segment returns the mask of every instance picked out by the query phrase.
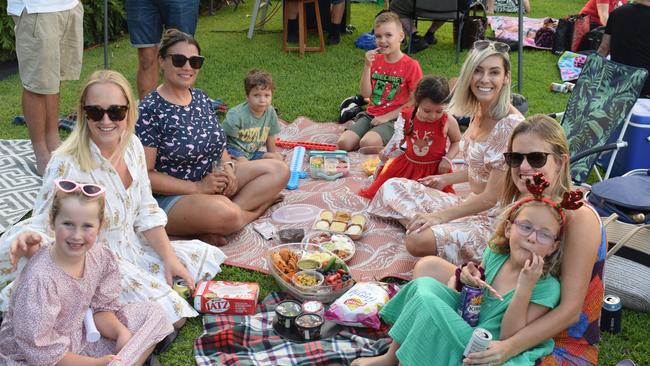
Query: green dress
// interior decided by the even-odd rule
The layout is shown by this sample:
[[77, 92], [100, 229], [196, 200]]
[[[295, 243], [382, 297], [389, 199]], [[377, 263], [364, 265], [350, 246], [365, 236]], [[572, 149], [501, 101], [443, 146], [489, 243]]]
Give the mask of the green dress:
[[[419, 365], [431, 365], [434, 359], [436, 365], [459, 365], [463, 358], [462, 354], [474, 329], [456, 311], [461, 298], [458, 292], [430, 277], [422, 277], [412, 281], [399, 291], [396, 296], [387, 303], [380, 314], [385, 321], [393, 325], [389, 333], [393, 340], [401, 344], [396, 354], [399, 360], [404, 366]], [[501, 321], [514, 293], [514, 289], [503, 296], [503, 302], [493, 297], [485, 289], [481, 308], [478, 327], [491, 331], [494, 340], [499, 340]], [[532, 292], [531, 302], [551, 308], [558, 304], [560, 296], [560, 285], [558, 280], [550, 275], [539, 280]], [[533, 365], [536, 359], [552, 352], [554, 344], [551, 338], [536, 347], [525, 352], [508, 361], [507, 365]], [[493, 253], [488, 247], [484, 253], [486, 282], [491, 283], [509, 255]]]

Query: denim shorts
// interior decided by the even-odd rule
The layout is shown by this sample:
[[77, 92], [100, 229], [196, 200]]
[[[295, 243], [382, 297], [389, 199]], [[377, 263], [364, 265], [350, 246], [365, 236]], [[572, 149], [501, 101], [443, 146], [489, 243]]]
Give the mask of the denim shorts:
[[[245, 153], [230, 146], [227, 146], [227, 150], [228, 154], [233, 158], [244, 157], [247, 155]], [[265, 153], [262, 151], [257, 151], [253, 153], [253, 157], [248, 160], [257, 160], [262, 159]]]
[[129, 36], [132, 45], [137, 48], [153, 47], [159, 44], [161, 39], [163, 27], [166, 29], [175, 28], [189, 34], [194, 35], [197, 23], [200, 0], [126, 0], [125, 4]]
[[154, 197], [158, 203], [158, 206], [169, 216], [169, 212], [175, 203], [177, 203], [180, 199], [184, 197], [183, 195], [154, 195]]

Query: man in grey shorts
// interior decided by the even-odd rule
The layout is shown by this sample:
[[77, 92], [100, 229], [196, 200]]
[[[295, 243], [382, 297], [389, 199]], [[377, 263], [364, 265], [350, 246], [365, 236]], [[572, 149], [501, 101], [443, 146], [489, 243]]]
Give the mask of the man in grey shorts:
[[83, 45], [83, 5], [77, 0], [8, 0], [7, 11], [13, 17], [19, 72], [22, 85], [22, 107], [36, 159], [36, 173], [42, 175], [49, 160], [51, 152], [57, 148], [60, 143], [58, 131], [59, 111], [59, 93], [61, 80], [78, 80], [81, 72]]

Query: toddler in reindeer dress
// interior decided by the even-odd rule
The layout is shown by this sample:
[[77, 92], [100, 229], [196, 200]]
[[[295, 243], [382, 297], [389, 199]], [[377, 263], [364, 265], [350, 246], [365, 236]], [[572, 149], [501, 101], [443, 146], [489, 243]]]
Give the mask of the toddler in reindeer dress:
[[[390, 146], [399, 146], [405, 141], [407, 146], [406, 152], [396, 158], [377, 175], [373, 183], [367, 188], [361, 190], [358, 195], [372, 199], [380, 187], [390, 178], [404, 178], [416, 180], [430, 176], [449, 172], [452, 166], [446, 156], [454, 157], [458, 153], [461, 134], [458, 124], [454, 117], [447, 114], [444, 110], [444, 104], [449, 92], [446, 79], [436, 76], [425, 76], [418, 84], [415, 94], [415, 107], [403, 109], [396, 123], [396, 134], [384, 150], [381, 155], [385, 156], [390, 154]], [[447, 186], [442, 190], [449, 193], [454, 193], [452, 186]], [[401, 126], [403, 121], [403, 134], [398, 134], [397, 128]], [[392, 144], [396, 136], [400, 141], [396, 144]], [[449, 150], [446, 150], [448, 137], [450, 141]], [[404, 136], [402, 140], [400, 135]]]
[[[404, 178], [415, 180], [429, 176], [436, 175], [450, 171], [450, 162], [444, 159], [446, 155], [447, 136], [445, 127], [450, 118], [447, 113], [443, 113], [441, 117], [434, 121], [421, 121], [415, 116], [411, 117], [414, 109], [407, 109], [402, 111], [401, 117], [405, 119], [405, 139], [407, 146], [406, 152], [393, 160], [377, 177], [369, 187], [360, 191], [358, 195], [372, 199], [384, 182], [391, 178]], [[448, 186], [443, 189], [443, 192], [454, 193], [452, 186]], [[440, 162], [444, 162], [444, 169], [440, 167]], [[452, 141], [452, 145], [458, 145], [457, 141]], [[455, 128], [458, 129], [458, 125], [454, 119]]]

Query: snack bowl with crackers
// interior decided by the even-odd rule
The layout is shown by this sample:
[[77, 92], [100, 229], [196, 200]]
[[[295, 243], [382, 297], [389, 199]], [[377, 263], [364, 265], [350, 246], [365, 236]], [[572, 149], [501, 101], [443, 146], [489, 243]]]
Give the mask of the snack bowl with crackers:
[[294, 297], [303, 301], [312, 300], [329, 303], [335, 300], [355, 283], [350, 274], [349, 268], [344, 261], [328, 250], [319, 245], [308, 243], [292, 243], [279, 245], [269, 249], [266, 257], [270, 273], [282, 289]]
[[340, 234], [323, 231], [312, 231], [305, 236], [302, 242], [319, 245], [336, 255], [344, 261], [347, 262], [353, 257], [356, 251], [356, 246], [353, 240], [348, 236], [344, 234]]
[[361, 214], [355, 214], [345, 211], [337, 211], [323, 210], [316, 219], [313, 228], [316, 230], [327, 231], [333, 233], [344, 234], [354, 240], [357, 240], [361, 238], [366, 225], [366, 217]]

